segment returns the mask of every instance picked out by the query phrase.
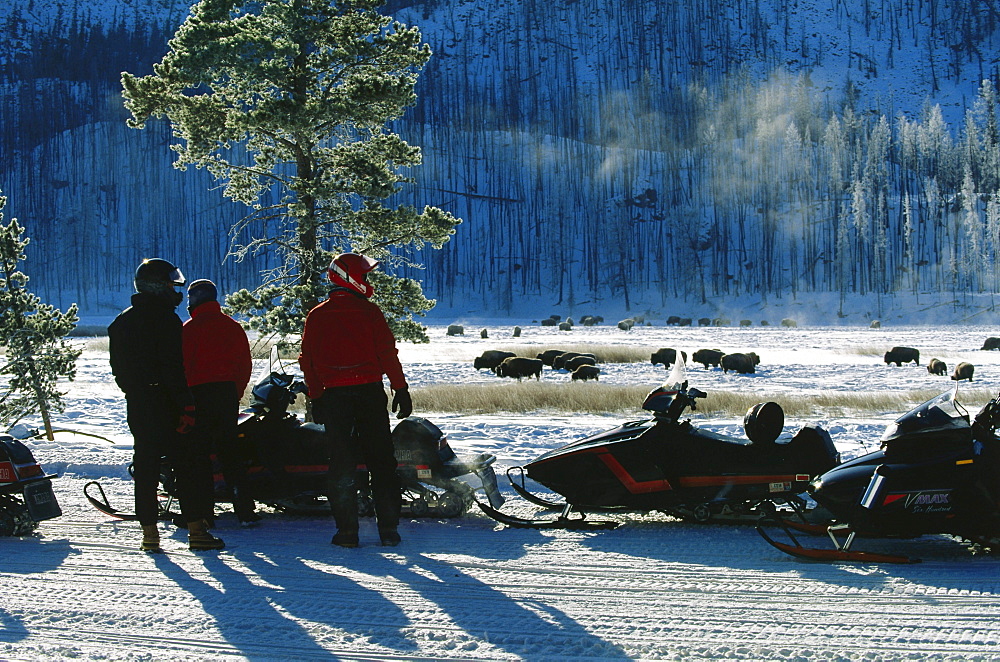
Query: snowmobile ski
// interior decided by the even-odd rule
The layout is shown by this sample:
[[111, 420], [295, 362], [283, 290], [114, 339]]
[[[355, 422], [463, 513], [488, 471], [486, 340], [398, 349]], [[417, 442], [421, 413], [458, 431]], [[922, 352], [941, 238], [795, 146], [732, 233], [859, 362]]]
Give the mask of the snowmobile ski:
[[587, 520], [585, 514], [580, 513], [578, 517], [571, 517], [572, 507], [567, 505], [557, 517], [544, 519], [535, 519], [521, 518], [504, 513], [485, 504], [477, 499], [476, 503], [483, 512], [493, 519], [507, 526], [514, 528], [541, 529], [586, 530], [611, 530], [618, 527], [618, 522], [606, 520]]
[[[117, 509], [111, 505], [99, 481], [90, 481], [84, 485], [84, 495], [95, 508], [109, 516], [124, 521], [136, 521], [138, 518], [136, 513]], [[158, 514], [158, 519], [168, 521], [181, 517], [181, 513], [172, 511], [174, 497], [167, 495], [165, 504], [161, 502]], [[99, 492], [98, 497], [90, 493], [92, 486]]]
[[[833, 525], [825, 527], [825, 531], [833, 542], [836, 549], [827, 549], [804, 547], [793, 535], [786, 521], [766, 518], [761, 518], [756, 527], [758, 534], [766, 541], [778, 550], [795, 557], [808, 560], [830, 562], [856, 562], [910, 564], [919, 563], [920, 559], [905, 556], [853, 550], [850, 549], [856, 533], [844, 526]], [[767, 524], [779, 526], [791, 540], [791, 544], [778, 541], [768, 534], [765, 528]], [[848, 533], [845, 542], [841, 543], [836, 537], [836, 533]]]

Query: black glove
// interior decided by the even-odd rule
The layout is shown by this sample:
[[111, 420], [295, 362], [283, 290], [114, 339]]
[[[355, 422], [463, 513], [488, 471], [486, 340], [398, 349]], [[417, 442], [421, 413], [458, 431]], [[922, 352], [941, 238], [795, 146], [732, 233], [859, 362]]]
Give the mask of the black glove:
[[395, 391], [392, 401], [391, 408], [391, 412], [397, 412], [397, 419], [403, 419], [409, 417], [412, 413], [412, 400], [407, 387], [403, 387]]

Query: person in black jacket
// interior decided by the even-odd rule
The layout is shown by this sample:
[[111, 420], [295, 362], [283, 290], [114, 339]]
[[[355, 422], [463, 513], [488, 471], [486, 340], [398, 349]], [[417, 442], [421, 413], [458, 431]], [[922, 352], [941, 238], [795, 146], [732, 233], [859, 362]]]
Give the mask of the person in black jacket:
[[134, 440], [133, 471], [136, 516], [144, 532], [140, 550], [160, 553], [157, 486], [159, 482], [161, 457], [165, 457], [173, 468], [182, 515], [188, 526], [189, 548], [193, 550], [222, 549], [225, 543], [207, 532], [210, 514], [197, 509], [201, 502], [191, 471], [192, 435], [188, 434], [194, 426], [195, 407], [185, 376], [182, 350], [182, 322], [174, 310], [184, 297], [179, 288], [185, 284], [183, 273], [165, 259], [145, 259], [135, 272], [135, 293], [131, 299], [131, 306], [122, 312], [108, 328], [111, 369], [118, 386], [125, 394], [127, 406], [127, 421]]

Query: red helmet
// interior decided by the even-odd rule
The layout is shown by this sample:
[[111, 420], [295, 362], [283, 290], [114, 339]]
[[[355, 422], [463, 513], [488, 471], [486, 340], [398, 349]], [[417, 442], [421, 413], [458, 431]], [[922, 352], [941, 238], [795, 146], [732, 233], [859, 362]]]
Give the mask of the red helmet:
[[343, 253], [334, 257], [328, 270], [330, 280], [336, 285], [354, 290], [367, 298], [371, 297], [374, 291], [372, 286], [367, 282], [367, 274], [379, 265], [378, 261], [356, 253]]

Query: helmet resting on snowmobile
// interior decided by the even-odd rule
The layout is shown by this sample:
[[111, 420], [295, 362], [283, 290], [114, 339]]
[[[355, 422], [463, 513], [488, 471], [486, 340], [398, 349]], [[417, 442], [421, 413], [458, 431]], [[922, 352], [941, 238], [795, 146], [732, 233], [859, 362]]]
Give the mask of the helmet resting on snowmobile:
[[150, 294], [166, 300], [176, 307], [183, 299], [183, 294], [177, 288], [182, 287], [186, 281], [181, 270], [168, 261], [160, 258], [147, 258], [137, 267], [134, 278], [134, 285], [136, 292]]
[[334, 257], [328, 269], [329, 278], [335, 285], [352, 290], [369, 299], [374, 292], [374, 288], [367, 282], [367, 274], [380, 265], [378, 261], [363, 255], [349, 252], [340, 254]]

